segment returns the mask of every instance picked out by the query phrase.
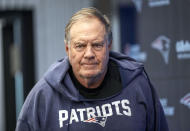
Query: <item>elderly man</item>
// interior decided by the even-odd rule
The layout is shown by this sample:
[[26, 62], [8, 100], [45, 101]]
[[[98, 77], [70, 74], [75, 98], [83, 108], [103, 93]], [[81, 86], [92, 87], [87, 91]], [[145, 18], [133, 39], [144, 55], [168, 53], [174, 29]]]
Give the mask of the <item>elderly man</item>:
[[45, 131], [49, 130], [56, 131], [133, 131], [167, 131], [168, 129], [164, 114], [158, 98], [155, 91], [150, 82], [146, 74], [142, 64], [139, 63], [122, 54], [110, 51], [112, 42], [112, 34], [109, 19], [95, 8], [83, 8], [72, 16], [65, 30], [65, 44], [67, 55], [67, 57], [53, 64], [41, 80], [37, 83], [28, 96], [24, 104], [17, 123], [16, 131]]

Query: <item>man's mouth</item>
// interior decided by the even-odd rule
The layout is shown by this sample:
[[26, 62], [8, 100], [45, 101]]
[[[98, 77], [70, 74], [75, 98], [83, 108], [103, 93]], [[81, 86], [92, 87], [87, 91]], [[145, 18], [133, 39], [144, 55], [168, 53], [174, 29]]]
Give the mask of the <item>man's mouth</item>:
[[89, 69], [93, 69], [97, 68], [98, 63], [83, 63], [80, 65], [84, 67], [83, 68], [88, 70]]
[[98, 65], [98, 63], [96, 62], [92, 62], [94, 63], [81, 63], [81, 65]]

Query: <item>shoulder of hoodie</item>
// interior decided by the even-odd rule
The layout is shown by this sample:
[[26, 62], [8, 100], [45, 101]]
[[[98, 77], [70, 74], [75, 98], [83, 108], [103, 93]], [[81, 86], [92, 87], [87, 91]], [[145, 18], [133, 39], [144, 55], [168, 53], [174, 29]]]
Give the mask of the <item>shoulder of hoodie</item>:
[[[143, 63], [138, 62], [135, 60], [129, 57], [124, 54], [119, 53], [115, 52], [110, 52], [110, 59], [115, 61], [122, 70], [123, 72], [123, 70], [127, 70], [131, 73], [136, 71], [140, 71], [141, 72], [137, 75], [142, 77], [139, 77], [138, 81], [142, 83], [143, 86], [139, 86], [141, 87], [137, 89], [139, 93], [140, 90], [140, 94], [145, 94], [144, 96], [146, 97], [147, 101], [150, 101], [148, 96], [157, 97], [157, 94], [156, 93], [154, 88], [146, 71], [145, 71]], [[155, 98], [157, 99], [159, 98]]]
[[32, 117], [29, 117], [29, 114], [30, 116], [32, 110], [36, 110], [35, 109], [37, 106], [34, 105], [38, 105], [41, 94], [41, 92], [43, 92], [42, 90], [46, 88], [48, 85], [43, 78], [39, 80], [31, 90], [28, 95], [22, 107], [22, 109], [19, 115], [18, 120], [19, 121], [22, 123], [24, 122], [28, 124], [31, 123], [32, 123]]
[[34, 105], [38, 105], [38, 103], [42, 100], [44, 100], [44, 97], [48, 97], [53, 91], [53, 89], [46, 79], [46, 76], [50, 74], [49, 73], [55, 70], [55, 68], [59, 67], [62, 62], [62, 66], [64, 64], [63, 62], [68, 58], [63, 58], [53, 63], [49, 68], [44, 74], [37, 82], [33, 87], [27, 96], [23, 106], [20, 114], [18, 120], [22, 120], [21, 121], [29, 119], [27, 118], [27, 114], [31, 114], [27, 112], [32, 111], [30, 110], [37, 107]]
[[125, 71], [124, 70], [131, 72], [130, 73], [138, 71], [142, 72], [141, 73], [137, 75], [141, 76], [140, 75], [144, 77], [146, 80], [146, 82], [150, 83], [150, 80], [148, 74], [147, 74], [143, 63], [139, 62], [132, 58], [124, 54], [116, 52], [110, 51], [110, 60], [112, 60], [116, 62], [121, 71]]
[[29, 108], [34, 104], [35, 104], [36, 101], [38, 101], [41, 95], [50, 90], [51, 90], [50, 86], [48, 84], [45, 80], [44, 78], [41, 78], [34, 86], [29, 93], [26, 99], [24, 104], [27, 109], [27, 107]]
[[61, 62], [62, 64], [66, 58], [63, 58], [59, 60], [52, 64], [49, 68], [44, 74], [41, 78], [41, 79], [37, 81], [37, 82], [31, 90], [28, 95], [26, 101], [28, 102], [26, 103], [31, 103], [31, 101], [37, 97], [43, 94], [46, 95], [44, 94], [48, 95], [45, 93], [50, 93], [53, 89], [46, 79], [46, 77], [49, 73], [50, 72], [59, 66], [60, 66]]
[[[131, 90], [135, 89], [138, 95], [143, 97], [149, 103], [152, 103], [152, 100], [155, 96], [156, 98], [155, 91], [155, 90], [149, 78], [149, 77], [144, 68], [144, 65], [142, 63], [138, 62], [135, 60], [123, 54], [115, 52], [110, 52], [110, 60], [111, 60], [115, 61], [120, 69], [121, 72], [125, 74], [126, 75], [122, 75], [122, 77], [126, 78], [132, 76], [130, 77], [134, 77], [130, 80], [136, 80], [136, 82], [139, 82], [141, 86], [137, 86], [134, 88], [130, 88]], [[130, 83], [129, 81], [128, 85]], [[130, 73], [128, 74], [125, 73]], [[149, 98], [151, 97], [152, 99]], [[150, 105], [152, 104], [148, 104]], [[136, 79], [133, 79], [134, 78]]]

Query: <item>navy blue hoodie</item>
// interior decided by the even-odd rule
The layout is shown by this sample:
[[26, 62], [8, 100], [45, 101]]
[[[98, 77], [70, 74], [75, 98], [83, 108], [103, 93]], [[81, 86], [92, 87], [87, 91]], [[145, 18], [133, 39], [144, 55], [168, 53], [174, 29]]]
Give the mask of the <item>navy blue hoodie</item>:
[[124, 55], [114, 52], [110, 52], [110, 60], [113, 60], [118, 66], [121, 78], [122, 86], [122, 90], [118, 93], [103, 99], [87, 99], [82, 96], [72, 82], [68, 72], [70, 65], [67, 57], [53, 64], [44, 76], [35, 86], [29, 94], [24, 104], [18, 119], [17, 124], [16, 131], [168, 131], [167, 123], [161, 105], [154, 89], [150, 82], [142, 64], [133, 61]]

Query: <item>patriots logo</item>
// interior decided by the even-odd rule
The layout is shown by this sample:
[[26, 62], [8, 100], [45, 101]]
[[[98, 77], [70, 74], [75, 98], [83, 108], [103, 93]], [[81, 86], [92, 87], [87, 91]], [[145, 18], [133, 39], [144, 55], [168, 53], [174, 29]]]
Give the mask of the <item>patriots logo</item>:
[[168, 64], [169, 57], [170, 47], [170, 39], [165, 36], [159, 36], [158, 38], [151, 43], [152, 48], [153, 48], [159, 51], [161, 54], [166, 64]]
[[190, 93], [188, 93], [188, 94], [183, 97], [182, 99], [181, 97], [180, 103], [185, 105], [189, 107], [190, 109]]
[[92, 123], [96, 123], [102, 126], [103, 127], [105, 127], [106, 119], [107, 121], [107, 115], [106, 117], [102, 116], [95, 116], [87, 120], [82, 121], [85, 122]]
[[136, 9], [139, 13], [143, 10], [142, 9], [143, 0], [132, 0], [132, 1], [134, 4], [136, 8]]

